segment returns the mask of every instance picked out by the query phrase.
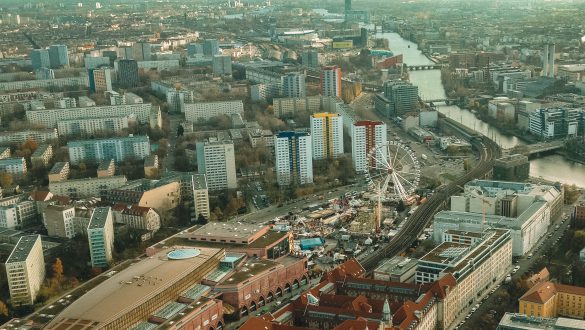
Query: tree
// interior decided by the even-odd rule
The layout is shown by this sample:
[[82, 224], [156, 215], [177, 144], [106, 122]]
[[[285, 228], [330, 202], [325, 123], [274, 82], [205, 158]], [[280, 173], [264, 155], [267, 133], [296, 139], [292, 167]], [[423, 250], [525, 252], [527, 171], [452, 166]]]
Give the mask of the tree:
[[53, 274], [53, 278], [55, 278], [60, 285], [62, 279], [64, 270], [63, 271], [63, 266], [62, 262], [60, 258], [56, 258], [54, 263], [52, 266]]
[[0, 300], [0, 315], [3, 316], [8, 316], [9, 314], [8, 308], [4, 302], [5, 301]]
[[8, 187], [12, 185], [13, 183], [13, 177], [10, 173], [6, 172], [0, 172], [0, 186], [3, 187]]
[[208, 221], [205, 216], [201, 213], [200, 212], [197, 219], [197, 223], [203, 225], [207, 224], [208, 222]]

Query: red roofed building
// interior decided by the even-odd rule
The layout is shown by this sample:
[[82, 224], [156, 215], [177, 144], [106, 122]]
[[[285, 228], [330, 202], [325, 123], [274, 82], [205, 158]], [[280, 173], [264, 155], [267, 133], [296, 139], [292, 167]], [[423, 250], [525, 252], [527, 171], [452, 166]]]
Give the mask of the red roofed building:
[[585, 318], [585, 288], [554, 283], [546, 280], [535, 285], [524, 294], [519, 300], [519, 312], [529, 316], [546, 317], [565, 317], [581, 319]]
[[112, 208], [115, 221], [117, 223], [125, 224], [131, 228], [148, 231], [153, 233], [159, 230], [161, 224], [160, 215], [152, 208], [148, 207], [144, 207], [137, 205], [115, 204]]

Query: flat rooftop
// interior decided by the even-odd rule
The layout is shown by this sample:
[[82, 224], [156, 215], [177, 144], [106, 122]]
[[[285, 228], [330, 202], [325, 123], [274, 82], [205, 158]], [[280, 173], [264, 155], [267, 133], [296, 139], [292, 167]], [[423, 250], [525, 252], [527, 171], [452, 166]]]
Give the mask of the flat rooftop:
[[54, 164], [54, 165], [51, 169], [49, 173], [50, 174], [60, 174], [62, 170], [63, 170], [66, 165], [68, 165], [68, 162], [58, 162]]
[[237, 223], [214, 222], [210, 222], [191, 233], [191, 235], [200, 236], [231, 238], [239, 242], [243, 239], [247, 239], [256, 234], [267, 229], [266, 225]]
[[222, 285], [227, 285], [239, 283], [251, 278], [273, 267], [281, 267], [280, 263], [266, 259], [250, 259], [240, 267], [238, 267], [232, 275], [222, 281]]
[[198, 253], [186, 255], [186, 258], [179, 258], [184, 254], [179, 253], [177, 259], [169, 259], [168, 254], [174, 251], [184, 250], [179, 246], [164, 249], [152, 256], [135, 263], [117, 273], [86, 293], [60, 313], [47, 327], [47, 329], [62, 330], [67, 329], [74, 322], [84, 322], [92, 325], [81, 327], [75, 327], [75, 329], [89, 329], [102, 326], [131, 311], [140, 305], [145, 303], [158, 294], [165, 291], [192, 272], [201, 267], [213, 257], [220, 258], [223, 253], [222, 249], [204, 248], [198, 248]]
[[110, 208], [111, 207], [96, 207], [91, 217], [88, 229], [100, 229], [105, 227], [108, 217], [108, 215], [111, 215]]
[[417, 266], [418, 260], [415, 258], [409, 258], [398, 256], [393, 258], [387, 259], [380, 263], [380, 265], [373, 272], [380, 272], [387, 273], [395, 275], [399, 275]]
[[40, 235], [30, 235], [28, 236], [22, 236], [13, 250], [6, 262], [6, 263], [10, 263], [21, 262], [25, 261], [32, 249], [38, 238], [40, 241]]

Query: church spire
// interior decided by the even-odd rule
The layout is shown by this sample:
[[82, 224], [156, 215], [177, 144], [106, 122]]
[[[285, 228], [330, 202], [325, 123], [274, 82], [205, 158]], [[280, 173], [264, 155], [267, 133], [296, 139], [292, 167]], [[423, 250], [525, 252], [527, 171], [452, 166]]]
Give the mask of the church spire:
[[383, 314], [382, 321], [386, 323], [388, 325], [392, 325], [392, 315], [390, 306], [388, 300], [387, 296], [386, 298], [383, 306]]

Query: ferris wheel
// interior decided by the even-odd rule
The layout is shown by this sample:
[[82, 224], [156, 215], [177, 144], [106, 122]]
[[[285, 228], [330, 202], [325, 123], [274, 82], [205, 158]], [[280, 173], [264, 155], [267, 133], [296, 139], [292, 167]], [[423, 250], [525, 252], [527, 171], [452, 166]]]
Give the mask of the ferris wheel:
[[397, 141], [387, 141], [372, 148], [368, 154], [368, 171], [366, 174], [366, 179], [371, 188], [377, 192], [380, 198], [387, 196], [393, 198], [399, 198], [406, 202], [412, 200], [414, 193], [420, 182], [420, 164], [414, 152], [406, 145]]

